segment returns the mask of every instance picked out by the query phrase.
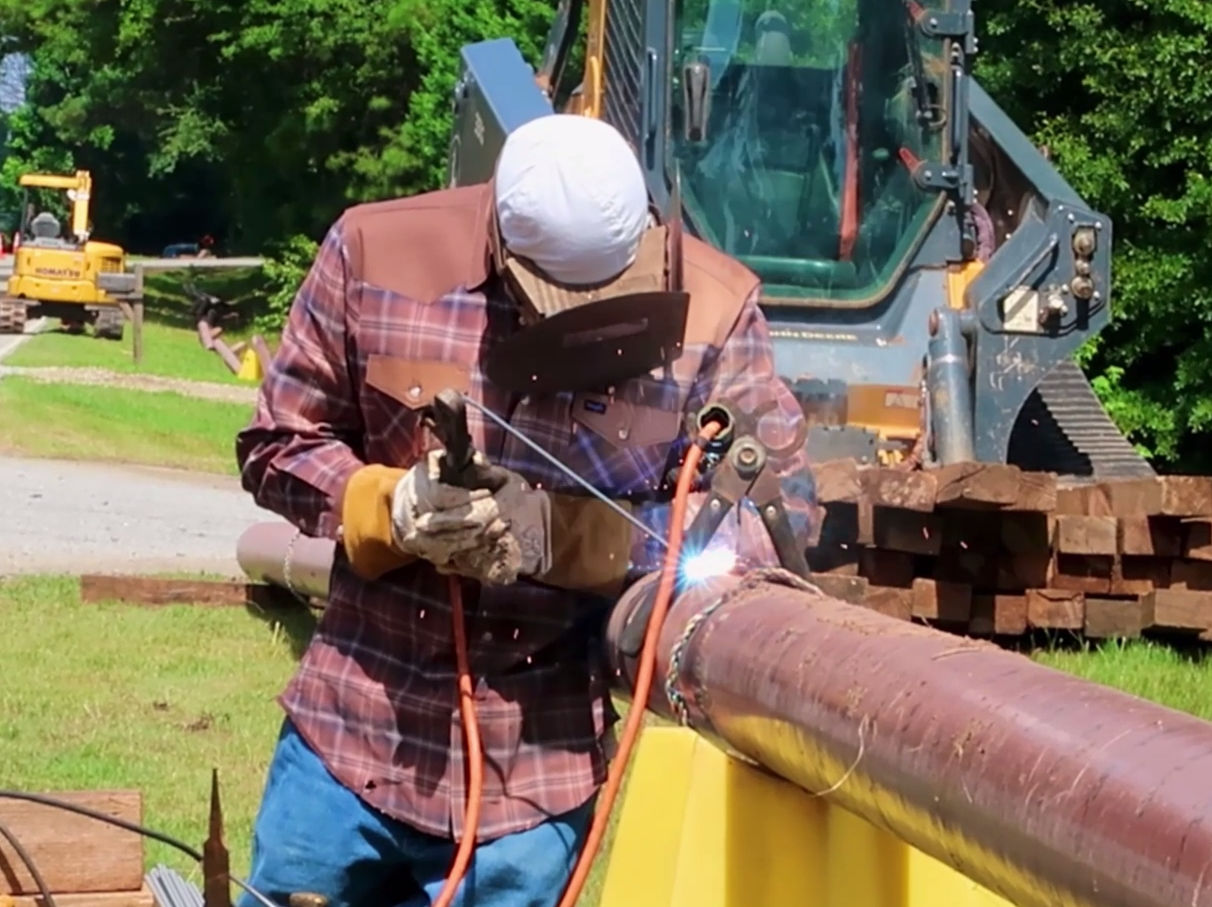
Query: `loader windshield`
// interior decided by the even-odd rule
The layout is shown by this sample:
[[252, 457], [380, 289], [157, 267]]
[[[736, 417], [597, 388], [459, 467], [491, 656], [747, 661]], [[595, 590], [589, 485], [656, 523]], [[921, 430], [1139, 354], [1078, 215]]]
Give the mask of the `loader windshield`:
[[[681, 171], [683, 202], [691, 227], [705, 240], [742, 260], [762, 278], [767, 296], [845, 306], [868, 306], [886, 293], [924, 235], [941, 203], [939, 193], [917, 189], [910, 171], [920, 161], [943, 158], [947, 100], [944, 41], [926, 37], [915, 24], [922, 11], [913, 0], [676, 0], [671, 118], [672, 154]], [[696, 84], [704, 86], [698, 102], [685, 89]]]

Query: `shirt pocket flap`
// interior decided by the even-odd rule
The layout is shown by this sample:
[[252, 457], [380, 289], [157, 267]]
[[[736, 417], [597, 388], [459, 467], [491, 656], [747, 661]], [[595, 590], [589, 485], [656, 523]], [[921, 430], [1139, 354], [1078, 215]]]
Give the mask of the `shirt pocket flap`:
[[678, 412], [611, 398], [605, 395], [579, 393], [574, 396], [571, 415], [574, 422], [620, 448], [640, 448], [671, 443], [679, 435], [682, 425], [682, 415]]
[[471, 381], [470, 368], [456, 363], [432, 360], [413, 360], [372, 353], [368, 358], [365, 377], [366, 384], [411, 409], [418, 409], [429, 405], [437, 394], [448, 387], [465, 394], [469, 392]]

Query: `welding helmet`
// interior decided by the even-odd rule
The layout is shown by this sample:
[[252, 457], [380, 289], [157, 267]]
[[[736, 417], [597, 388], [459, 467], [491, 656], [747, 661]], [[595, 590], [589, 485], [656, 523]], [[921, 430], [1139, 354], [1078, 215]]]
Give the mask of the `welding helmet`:
[[600, 120], [572, 114], [554, 114], [530, 121], [508, 135], [498, 159], [493, 182], [495, 212], [493, 250], [496, 269], [521, 311], [521, 329], [486, 351], [484, 370], [495, 385], [522, 392], [598, 391], [669, 364], [680, 355], [690, 298], [680, 290], [678, 271], [680, 232], [662, 226], [650, 205], [644, 176], [633, 150], [617, 129]]

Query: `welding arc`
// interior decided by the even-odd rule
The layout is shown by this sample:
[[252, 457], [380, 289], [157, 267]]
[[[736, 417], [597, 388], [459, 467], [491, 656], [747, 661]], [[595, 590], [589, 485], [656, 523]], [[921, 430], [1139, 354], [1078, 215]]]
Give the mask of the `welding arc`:
[[[201, 852], [180, 840], [164, 833], [93, 809], [45, 795], [13, 790], [0, 790], [0, 799], [8, 799], [34, 803], [84, 816], [165, 844], [179, 851], [197, 862], [202, 863], [203, 856]], [[247, 892], [265, 907], [282, 907], [235, 875], [228, 874], [229, 880]]]
[[31, 855], [8, 827], [0, 821], [0, 837], [4, 838], [24, 866], [34, 882], [44, 907], [57, 907], [56, 902], [43, 876]]

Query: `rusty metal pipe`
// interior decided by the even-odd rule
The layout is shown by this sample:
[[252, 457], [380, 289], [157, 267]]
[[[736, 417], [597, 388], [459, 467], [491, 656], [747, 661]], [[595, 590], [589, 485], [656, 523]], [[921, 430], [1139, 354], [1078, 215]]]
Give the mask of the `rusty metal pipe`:
[[250, 579], [291, 589], [301, 595], [319, 599], [327, 598], [335, 547], [333, 540], [309, 537], [301, 534], [291, 525], [284, 523], [257, 523], [246, 529], [237, 542], [237, 562]]
[[[1022, 907], [1212, 907], [1212, 724], [1040, 665], [1024, 656], [887, 617], [754, 574], [744, 580], [725, 576], [691, 589], [673, 605], [662, 635], [656, 689], [650, 708], [672, 715], [662, 684], [676, 649], [680, 660], [676, 689], [685, 696], [691, 725], [809, 792], [825, 796]], [[656, 578], [650, 576], [629, 590], [614, 611], [607, 634], [609, 655], [619, 680], [632, 684], [636, 665], [618, 650], [621, 629], [645, 598], [655, 594]]]

